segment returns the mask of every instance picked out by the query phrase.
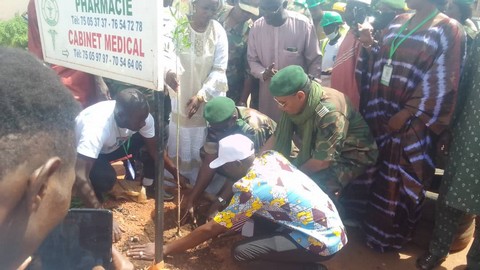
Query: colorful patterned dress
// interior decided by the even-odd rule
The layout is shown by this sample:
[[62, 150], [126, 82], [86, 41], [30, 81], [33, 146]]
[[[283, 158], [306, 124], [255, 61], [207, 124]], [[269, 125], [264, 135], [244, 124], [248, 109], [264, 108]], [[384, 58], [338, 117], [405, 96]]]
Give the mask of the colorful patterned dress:
[[[420, 29], [406, 39], [396, 51], [392, 59], [393, 73], [388, 87], [380, 82], [383, 68], [388, 59], [391, 45], [403, 24], [409, 20], [412, 14], [402, 14], [393, 21], [385, 35], [381, 46], [373, 47], [371, 53], [363, 51], [357, 66], [357, 71], [361, 84], [361, 99], [360, 110], [375, 136], [380, 153], [377, 166], [351, 185], [351, 191], [358, 200], [351, 202], [350, 206], [357, 210], [363, 211], [364, 224], [368, 245], [379, 251], [401, 248], [410, 238], [416, 223], [419, 219], [424, 198], [425, 188], [433, 177], [435, 168], [434, 152], [435, 140], [449, 125], [454, 111], [460, 75], [465, 56], [465, 35], [461, 26], [452, 19], [445, 18], [440, 20], [427, 29]], [[388, 126], [389, 119], [400, 111], [407, 111], [411, 116], [398, 132], [390, 132]], [[397, 41], [405, 36], [405, 32], [400, 34]], [[367, 198], [359, 198], [366, 194]]]
[[268, 151], [257, 158], [247, 174], [233, 185], [234, 195], [228, 207], [214, 217], [214, 221], [228, 229], [240, 229], [250, 217], [255, 214], [278, 224], [289, 231], [289, 235], [301, 246], [313, 253], [323, 256], [328, 256], [334, 254], [344, 247], [347, 242], [347, 237], [343, 224], [333, 203], [325, 193], [308, 177], [290, 163], [287, 159], [277, 152]]

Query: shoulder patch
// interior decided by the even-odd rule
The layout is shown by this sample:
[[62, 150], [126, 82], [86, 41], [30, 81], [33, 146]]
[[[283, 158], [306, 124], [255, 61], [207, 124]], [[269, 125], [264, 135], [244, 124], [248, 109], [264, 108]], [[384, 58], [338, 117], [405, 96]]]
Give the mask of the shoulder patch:
[[319, 117], [324, 117], [326, 114], [330, 112], [330, 110], [325, 106], [320, 106], [320, 108], [317, 107], [316, 111], [317, 115], [321, 116]]

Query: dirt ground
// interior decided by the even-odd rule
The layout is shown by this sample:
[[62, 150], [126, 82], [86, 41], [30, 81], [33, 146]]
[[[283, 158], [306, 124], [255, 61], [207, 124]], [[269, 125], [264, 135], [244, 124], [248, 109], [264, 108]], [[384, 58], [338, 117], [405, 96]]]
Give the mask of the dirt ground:
[[[153, 199], [149, 199], [144, 203], [139, 203], [127, 200], [119, 200], [109, 199], [105, 204], [105, 208], [111, 209], [113, 213], [114, 218], [125, 231], [120, 241], [114, 244], [124, 255], [130, 245], [142, 244], [154, 241], [155, 237], [155, 229], [154, 222], [151, 216], [155, 203]], [[230, 257], [230, 248], [233, 242], [237, 241], [242, 237], [238, 235], [234, 235], [219, 238], [209, 241], [181, 255], [169, 256], [165, 258], [165, 269], [176, 270], [191, 270], [196, 269], [213, 270], [230, 269], [234, 270], [238, 269], [233, 263]], [[177, 209], [176, 202], [165, 202], [164, 207], [164, 242], [166, 243], [178, 238], [177, 217]], [[151, 262], [140, 260], [131, 260], [137, 269], [147, 269]], [[191, 224], [187, 224], [180, 227], [180, 234], [184, 236], [194, 229]]]
[[[347, 228], [349, 244], [332, 259], [324, 264], [331, 270], [404, 270], [415, 269], [415, 259], [422, 254], [425, 249], [414, 244], [409, 244], [399, 252], [391, 252], [383, 254], [372, 251], [363, 244], [361, 233], [357, 229]], [[124, 255], [130, 245], [147, 243], [154, 240], [154, 223], [151, 217], [151, 213], [154, 208], [154, 200], [150, 199], [144, 204], [125, 200], [112, 200], [106, 202], [106, 207], [111, 209], [115, 219], [125, 231], [120, 242], [114, 244]], [[219, 238], [209, 241], [183, 254], [165, 257], [165, 269], [176, 270], [241, 270], [233, 262], [230, 255], [230, 249], [233, 243], [241, 239], [240, 235], [234, 235]], [[169, 242], [177, 238], [177, 212], [176, 203], [166, 201], [164, 218], [165, 222], [164, 243]], [[449, 256], [438, 270], [463, 270], [466, 265], [466, 255], [471, 242], [468, 247]], [[132, 260], [136, 269], [143, 270], [147, 269], [151, 262], [139, 260]], [[194, 228], [190, 225], [183, 225], [180, 231], [184, 236]]]
[[[358, 229], [346, 227], [349, 243], [329, 261], [324, 263], [330, 270], [405, 270], [416, 269], [415, 264], [416, 259], [424, 253], [428, 242], [427, 233], [417, 231], [417, 235], [412, 242], [398, 252], [380, 253], [374, 251], [364, 245], [362, 234]], [[152, 213], [155, 208], [153, 198], [141, 203], [123, 199], [117, 200], [111, 197], [105, 202], [104, 207], [112, 210], [114, 218], [125, 231], [120, 241], [114, 244], [124, 255], [130, 245], [142, 244], [154, 241], [155, 235], [155, 228]], [[164, 258], [165, 264], [165, 269], [174, 270], [241, 270], [233, 262], [230, 252], [233, 243], [243, 238], [239, 234], [230, 236], [220, 237], [206, 242], [182, 254], [178, 254]], [[177, 198], [172, 202], [164, 202], [164, 243], [170, 242], [179, 237], [177, 233]], [[473, 239], [472, 239], [466, 248], [455, 253], [449, 255], [447, 259], [438, 269], [443, 270], [463, 270], [466, 265], [466, 255]], [[146, 270], [153, 262], [131, 259], [137, 270]], [[188, 223], [180, 227], [180, 235], [185, 236], [195, 228]], [[199, 215], [208, 209], [208, 200], [203, 199], [200, 204], [204, 206], [197, 211]], [[122, 168], [114, 166], [120, 178], [122, 178]], [[176, 190], [168, 190], [173, 194], [177, 194]]]

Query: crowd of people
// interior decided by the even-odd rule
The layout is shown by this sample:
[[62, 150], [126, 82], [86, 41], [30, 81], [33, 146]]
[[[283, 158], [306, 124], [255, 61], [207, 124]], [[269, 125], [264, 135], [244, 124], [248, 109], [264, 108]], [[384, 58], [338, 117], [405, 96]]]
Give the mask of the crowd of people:
[[[161, 136], [166, 146], [164, 158], [166, 170], [181, 183], [182, 191], [189, 189], [184, 208], [195, 221], [200, 196], [206, 193], [211, 200], [206, 222], [187, 236], [167, 244], [163, 248], [164, 255], [182, 252], [229, 230], [240, 231], [245, 238], [231, 247], [234, 260], [248, 269], [327, 269], [321, 262], [331, 258], [349, 242], [345, 225], [360, 227], [367, 246], [379, 252], [399, 250], [410, 241], [421, 216], [426, 192], [446, 152], [445, 173], [441, 182], [432, 239], [428, 251], [417, 260], [418, 269], [434, 269], [445, 260], [461, 217], [480, 213], [480, 173], [476, 165], [480, 157], [479, 131], [480, 79], [480, 37], [475, 23], [471, 20], [473, 0], [309, 0], [305, 1], [261, 0], [192, 0], [185, 15], [170, 1], [164, 1], [166, 13], [163, 26], [167, 40], [164, 49], [165, 105], [164, 135], [155, 130], [150, 90], [61, 67], [48, 65], [21, 51], [0, 48], [2, 107], [0, 137], [1, 158], [0, 264], [14, 270], [30, 256], [52, 228], [64, 217], [72, 196], [80, 197], [85, 207], [101, 208], [105, 196], [118, 179], [111, 161], [123, 160], [127, 177], [153, 190], [154, 161], [159, 160], [155, 135]], [[33, 55], [43, 60], [34, 1], [29, 2], [29, 49]], [[480, 232], [477, 228], [467, 259], [467, 269], [480, 269]], [[132, 247], [126, 254], [134, 259], [154, 260], [154, 243]], [[114, 248], [114, 263], [118, 269], [130, 269], [132, 265]], [[113, 222], [113, 241], [118, 241], [122, 233], [119, 223]], [[14, 61], [22, 78], [7, 68]], [[165, 200], [174, 198], [163, 190]]]

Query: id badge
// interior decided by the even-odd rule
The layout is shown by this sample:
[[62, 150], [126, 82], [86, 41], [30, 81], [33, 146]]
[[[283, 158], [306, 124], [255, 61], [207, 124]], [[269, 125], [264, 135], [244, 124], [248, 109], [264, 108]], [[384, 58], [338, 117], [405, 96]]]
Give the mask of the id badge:
[[135, 175], [135, 171], [131, 162], [129, 161], [131, 160], [127, 160], [127, 167], [129, 172], [133, 179], [134, 181], [136, 177]]
[[393, 70], [393, 66], [391, 64], [388, 64], [384, 65], [381, 78], [381, 83], [386, 86], [389, 86], [392, 75]]

